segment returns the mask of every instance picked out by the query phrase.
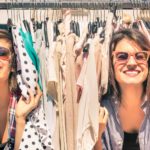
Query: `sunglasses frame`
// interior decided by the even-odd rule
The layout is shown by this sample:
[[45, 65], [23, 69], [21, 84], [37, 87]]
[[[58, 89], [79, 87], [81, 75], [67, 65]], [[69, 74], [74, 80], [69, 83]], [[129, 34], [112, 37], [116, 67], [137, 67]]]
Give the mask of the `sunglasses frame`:
[[[148, 51], [141, 51], [137, 52], [133, 53], [122, 51], [113, 51], [112, 54], [112, 56], [115, 60], [115, 62], [128, 62], [128, 60], [129, 60], [131, 56], [133, 56], [136, 62], [147, 62], [150, 56], [150, 52]], [[140, 52], [148, 54], [147, 55], [147, 59], [145, 60], [139, 60], [136, 58], [136, 54], [138, 53], [142, 53]], [[116, 56], [118, 53], [127, 53], [128, 55], [127, 59], [123, 60], [118, 60]]]
[[10, 53], [11, 55], [10, 49], [3, 47], [0, 46], [0, 49], [3, 49], [5, 52], [7, 49], [7, 54], [3, 56], [0, 55], [0, 60], [8, 61], [10, 58]]

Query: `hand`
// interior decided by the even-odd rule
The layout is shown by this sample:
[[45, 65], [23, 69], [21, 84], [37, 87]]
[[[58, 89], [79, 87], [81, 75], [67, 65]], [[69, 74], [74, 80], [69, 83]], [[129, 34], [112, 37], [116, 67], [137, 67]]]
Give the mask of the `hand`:
[[101, 137], [106, 127], [107, 122], [109, 114], [106, 108], [104, 107], [100, 107], [99, 118], [99, 136]]
[[24, 99], [23, 96], [21, 96], [17, 104], [16, 109], [15, 118], [16, 116], [16, 121], [18, 120], [25, 121], [25, 120], [27, 116], [31, 111], [37, 107], [40, 100], [40, 98], [42, 94], [42, 93], [38, 85], [37, 86], [37, 92], [36, 96], [34, 96], [32, 91], [29, 91], [29, 99], [27, 100]]

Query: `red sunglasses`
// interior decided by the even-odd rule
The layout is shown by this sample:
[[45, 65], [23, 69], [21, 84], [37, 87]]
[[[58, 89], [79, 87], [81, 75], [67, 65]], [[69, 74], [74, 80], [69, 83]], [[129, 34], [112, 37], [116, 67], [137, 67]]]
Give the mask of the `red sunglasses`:
[[3, 60], [9, 60], [10, 56], [10, 50], [4, 47], [0, 47], [0, 59]]

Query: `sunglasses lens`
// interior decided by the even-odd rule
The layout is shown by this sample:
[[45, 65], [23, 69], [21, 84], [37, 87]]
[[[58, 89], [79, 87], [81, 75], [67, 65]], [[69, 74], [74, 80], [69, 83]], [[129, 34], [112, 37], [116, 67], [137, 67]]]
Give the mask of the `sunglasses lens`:
[[3, 48], [5, 47], [0, 47], [0, 59], [6, 60], [9, 59], [9, 49]]
[[146, 61], [148, 57], [148, 53], [144, 52], [139, 52], [135, 54], [136, 60], [141, 61]]
[[118, 52], [117, 54], [116, 52], [116, 57], [117, 61], [126, 61], [128, 58], [128, 53], [124, 52]]

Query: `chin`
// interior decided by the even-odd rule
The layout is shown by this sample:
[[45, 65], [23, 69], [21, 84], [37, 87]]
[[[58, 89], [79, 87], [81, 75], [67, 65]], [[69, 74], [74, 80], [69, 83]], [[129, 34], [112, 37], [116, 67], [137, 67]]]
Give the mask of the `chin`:
[[131, 85], [143, 85], [143, 82], [146, 80], [137, 80], [136, 78], [134, 79], [128, 79], [120, 81], [119, 84], [128, 85], [128, 86]]
[[121, 77], [117, 79], [118, 83], [121, 84], [125, 84], [129, 85], [133, 84], [134, 85], [138, 85], [143, 84], [143, 83], [147, 78], [147, 76], [145, 75], [141, 75], [132, 77], [126, 76], [121, 76], [123, 77], [119, 76]]

